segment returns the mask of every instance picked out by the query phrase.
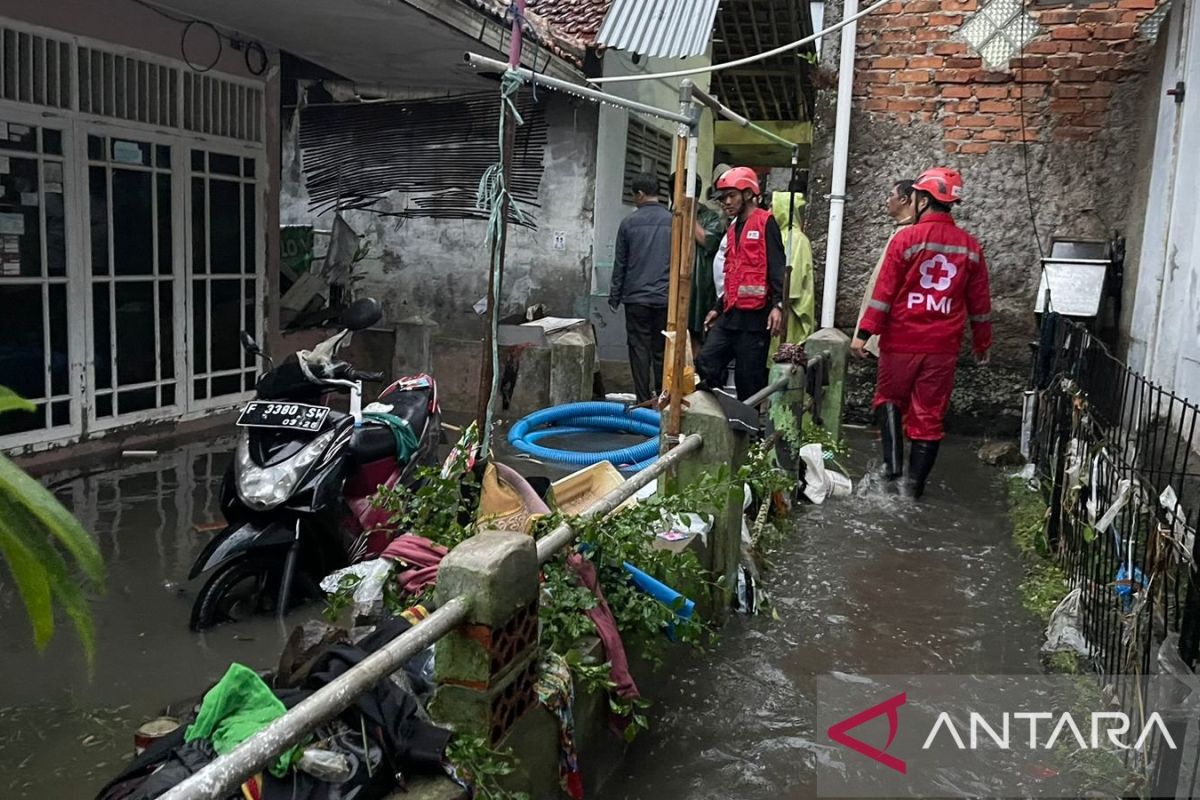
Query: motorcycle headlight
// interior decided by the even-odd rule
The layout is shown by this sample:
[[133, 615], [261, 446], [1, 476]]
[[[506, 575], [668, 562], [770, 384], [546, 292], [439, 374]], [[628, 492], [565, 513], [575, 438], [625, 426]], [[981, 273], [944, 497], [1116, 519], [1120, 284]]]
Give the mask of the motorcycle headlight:
[[236, 485], [239, 498], [251, 509], [265, 511], [280, 505], [290, 498], [296, 486], [333, 440], [336, 430], [331, 430], [315, 438], [294, 456], [278, 464], [264, 467], [254, 463], [249, 451], [249, 434], [240, 437], [236, 452]]

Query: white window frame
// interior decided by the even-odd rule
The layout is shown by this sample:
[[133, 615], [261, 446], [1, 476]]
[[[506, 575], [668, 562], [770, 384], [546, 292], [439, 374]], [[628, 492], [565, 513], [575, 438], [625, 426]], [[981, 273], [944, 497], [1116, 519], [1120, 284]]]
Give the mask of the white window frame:
[[[256, 235], [255, 239], [256, 333], [261, 336], [265, 322], [263, 310], [267, 287], [266, 249], [269, 173], [267, 109], [263, 101], [256, 122], [262, 141], [252, 142], [192, 132], [184, 128], [183, 72], [189, 69], [183, 62], [122, 45], [0, 16], [0, 24], [13, 30], [66, 40], [71, 48], [70, 107], [66, 109], [0, 99], [0, 113], [17, 123], [61, 128], [63, 132], [65, 210], [67, 222], [67, 301], [71, 308], [80, 312], [81, 323], [68, 327], [72, 408], [71, 426], [47, 428], [0, 437], [0, 450], [35, 450], [100, 436], [117, 429], [159, 419], [191, 420], [235, 407], [253, 395], [252, 391], [193, 402], [193, 374], [191, 338], [191, 178], [190, 155], [192, 148], [255, 159]], [[92, 362], [94, 323], [91, 306], [92, 286], [90, 234], [86, 222], [89, 210], [87, 133], [123, 137], [172, 146], [172, 244], [175, 315], [175, 404], [96, 421], [94, 412], [95, 388]], [[152, 125], [79, 111], [78, 62], [80, 46], [99, 49], [178, 70], [177, 126]], [[213, 70], [208, 76], [261, 91], [266, 100], [268, 82], [239, 77]]]

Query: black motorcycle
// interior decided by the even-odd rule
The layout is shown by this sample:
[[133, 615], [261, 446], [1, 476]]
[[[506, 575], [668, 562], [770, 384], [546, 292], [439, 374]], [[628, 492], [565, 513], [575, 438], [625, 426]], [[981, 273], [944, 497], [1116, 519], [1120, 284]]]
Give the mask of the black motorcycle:
[[[426, 374], [402, 378], [384, 390], [363, 415], [362, 382], [382, 382], [382, 374], [357, 370], [336, 356], [348, 333], [369, 328], [383, 316], [378, 301], [366, 297], [351, 304], [341, 315], [341, 331], [310, 350], [299, 350], [277, 366], [252, 338], [243, 332], [243, 345], [248, 352], [267, 361], [270, 369], [256, 382], [256, 399], [244, 406], [236, 424], [241, 428], [234, 459], [222, 483], [220, 503], [228, 525], [203, 548], [188, 577], [211, 574], [194, 602], [190, 625], [194, 631], [264, 613], [283, 614], [320, 593], [319, 580], [328, 573], [381, 551], [389, 536], [386, 513], [370, 502], [380, 486], [395, 487], [413, 483], [419, 465], [437, 465], [441, 428], [436, 382]], [[323, 402], [329, 392], [349, 392], [350, 414], [339, 412]]]

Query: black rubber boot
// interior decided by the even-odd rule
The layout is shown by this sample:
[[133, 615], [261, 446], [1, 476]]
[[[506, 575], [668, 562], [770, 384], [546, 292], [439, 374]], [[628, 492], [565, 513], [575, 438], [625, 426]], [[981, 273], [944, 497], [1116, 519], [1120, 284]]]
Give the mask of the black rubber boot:
[[929, 475], [935, 463], [941, 441], [915, 440], [911, 444], [909, 464], [909, 476], [905, 486], [905, 495], [918, 500], [923, 495]]
[[879, 406], [877, 411], [880, 430], [883, 456], [883, 478], [889, 484], [889, 488], [894, 488], [894, 484], [903, 476], [904, 440], [901, 411], [895, 405], [890, 403]]

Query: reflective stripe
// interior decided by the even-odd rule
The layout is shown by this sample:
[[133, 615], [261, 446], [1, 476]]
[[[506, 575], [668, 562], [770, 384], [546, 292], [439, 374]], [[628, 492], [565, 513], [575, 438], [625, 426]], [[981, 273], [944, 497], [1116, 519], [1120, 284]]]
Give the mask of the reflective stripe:
[[935, 242], [922, 242], [911, 246], [903, 252], [903, 258], [908, 259], [917, 253], [925, 250], [948, 255], [965, 255], [971, 261], [978, 262], [980, 258], [979, 254], [965, 246], [959, 245], [948, 245]]
[[879, 300], [871, 299], [868, 304], [870, 308], [877, 310], [883, 313], [890, 313], [891, 308], [891, 304]]
[[968, 318], [972, 324], [977, 323], [988, 322], [991, 320], [991, 316], [990, 312], [985, 314], [976, 315], [972, 315]]
[[738, 287], [737, 292], [739, 297], [764, 297], [767, 292], [767, 288], [764, 286], [743, 285]]

